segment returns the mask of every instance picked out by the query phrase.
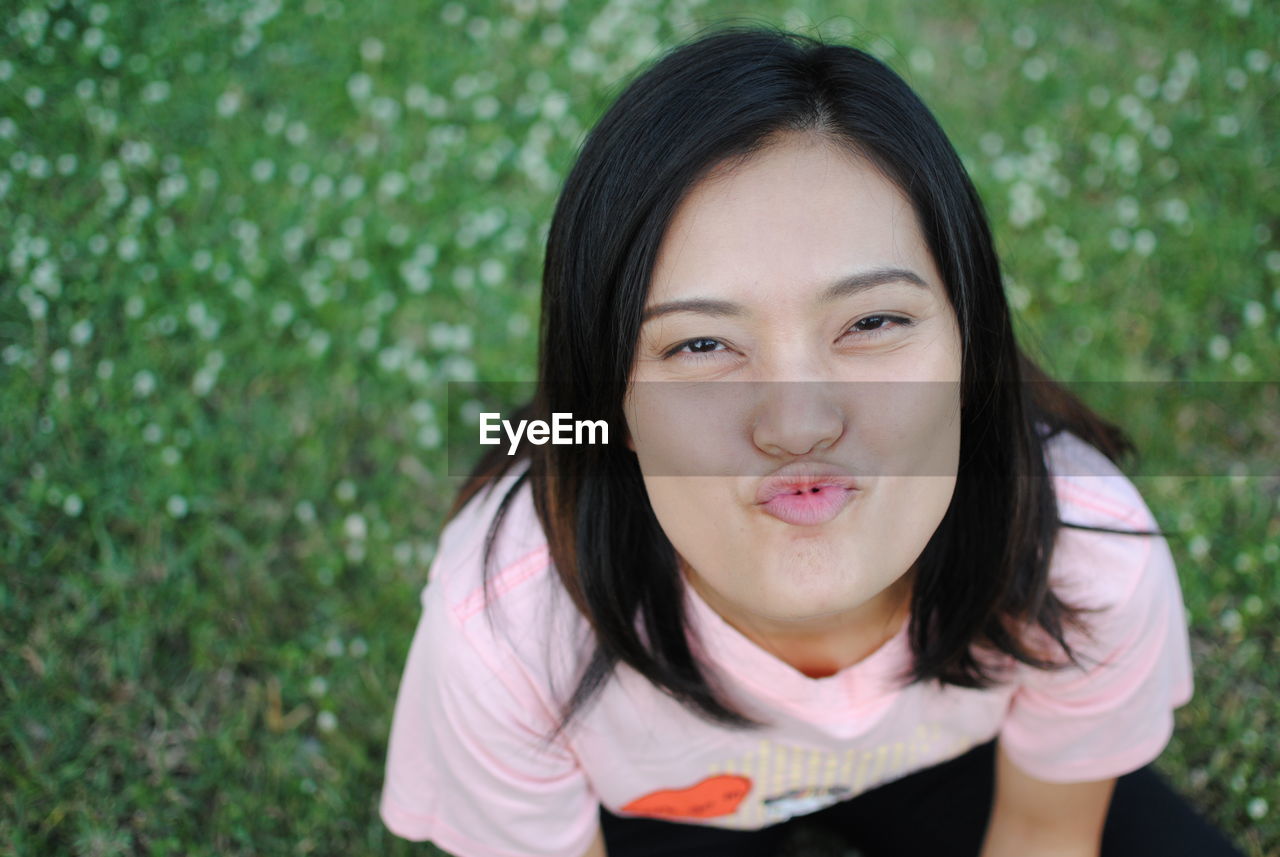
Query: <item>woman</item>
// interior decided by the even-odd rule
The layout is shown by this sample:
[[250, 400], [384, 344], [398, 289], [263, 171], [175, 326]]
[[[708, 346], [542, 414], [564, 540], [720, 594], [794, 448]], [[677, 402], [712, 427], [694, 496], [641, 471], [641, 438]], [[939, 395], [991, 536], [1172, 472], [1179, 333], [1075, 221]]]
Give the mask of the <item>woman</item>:
[[675, 50], [631, 84], [588, 136], [555, 210], [546, 253], [537, 395], [520, 416], [550, 420], [558, 412], [606, 420], [614, 443], [494, 449], [463, 488], [441, 540], [395, 710], [381, 813], [391, 831], [469, 857], [512, 855], [770, 854], [797, 818], [835, 827], [868, 854], [1233, 854], [1232, 848], [1146, 767], [1163, 749], [1193, 685], [1183, 607], [1172, 559], [1143, 500], [1111, 462], [1128, 448], [1122, 434], [1041, 374], [1016, 346], [983, 208], [951, 145], [925, 106], [891, 70], [861, 51], [767, 30], [724, 29]]

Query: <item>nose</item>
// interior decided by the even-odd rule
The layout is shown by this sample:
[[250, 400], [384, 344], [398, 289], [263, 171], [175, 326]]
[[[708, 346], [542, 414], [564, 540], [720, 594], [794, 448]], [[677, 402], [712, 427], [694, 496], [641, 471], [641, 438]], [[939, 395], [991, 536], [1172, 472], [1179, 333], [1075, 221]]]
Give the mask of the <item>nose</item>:
[[827, 382], [811, 381], [777, 381], [752, 384], [757, 388], [752, 435], [756, 447], [773, 457], [802, 456], [831, 447], [840, 440], [845, 431], [845, 415], [831, 386]]

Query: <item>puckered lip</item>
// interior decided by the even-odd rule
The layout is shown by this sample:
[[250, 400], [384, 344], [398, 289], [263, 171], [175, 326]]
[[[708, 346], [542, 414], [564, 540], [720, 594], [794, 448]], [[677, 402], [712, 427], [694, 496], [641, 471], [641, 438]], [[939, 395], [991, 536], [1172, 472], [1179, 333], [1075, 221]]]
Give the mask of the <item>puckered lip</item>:
[[834, 466], [800, 462], [783, 467], [761, 480], [756, 490], [755, 503], [760, 506], [767, 503], [780, 494], [798, 494], [817, 487], [830, 487], [853, 491], [860, 490], [860, 484], [857, 478], [844, 469]]

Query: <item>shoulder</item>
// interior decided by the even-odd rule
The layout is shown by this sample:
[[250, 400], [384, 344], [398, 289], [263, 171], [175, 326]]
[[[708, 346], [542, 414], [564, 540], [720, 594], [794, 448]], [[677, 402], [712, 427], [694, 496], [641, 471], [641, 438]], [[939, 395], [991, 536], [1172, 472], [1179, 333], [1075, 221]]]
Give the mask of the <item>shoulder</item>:
[[[521, 595], [537, 590], [536, 581], [547, 577], [552, 568], [546, 536], [533, 506], [531, 487], [527, 479], [522, 482], [513, 474], [492, 479], [443, 527], [422, 595], [424, 607], [430, 598], [440, 603], [457, 623], [465, 625], [493, 601], [505, 601], [508, 605], [520, 600]], [[486, 557], [487, 540], [496, 526], [491, 551]], [[500, 521], [498, 515], [504, 500], [507, 504]]]
[[[597, 825], [596, 801], [565, 735], [548, 741], [558, 720], [564, 667], [571, 665], [571, 614], [563, 609], [568, 599], [558, 583], [533, 506], [530, 488], [513, 477], [499, 479], [482, 491], [444, 527], [421, 599], [423, 608], [401, 677], [389, 739], [381, 814], [392, 833], [415, 840], [429, 839], [449, 852], [482, 855], [582, 853]], [[486, 583], [485, 542], [503, 498], [515, 489], [494, 543]]]
[[1061, 596], [1089, 602], [1089, 607], [1117, 607], [1139, 594], [1145, 578], [1176, 578], [1169, 553], [1157, 522], [1137, 487], [1102, 453], [1074, 435], [1062, 431], [1045, 442], [1046, 457], [1058, 509], [1060, 526], [1050, 567], [1050, 582]]
[[[526, 699], [533, 695], [548, 711], [557, 707], [552, 689], [562, 673], [572, 672], [579, 649], [569, 644], [582, 638], [586, 626], [560, 583], [544, 531], [534, 508], [531, 485], [513, 475], [494, 479], [444, 526], [421, 598], [423, 613], [420, 631], [430, 638], [436, 669], [468, 684], [480, 679], [473, 667], [496, 676]], [[496, 525], [491, 551], [486, 557], [486, 541]], [[511, 497], [500, 520], [497, 513], [509, 493]]]

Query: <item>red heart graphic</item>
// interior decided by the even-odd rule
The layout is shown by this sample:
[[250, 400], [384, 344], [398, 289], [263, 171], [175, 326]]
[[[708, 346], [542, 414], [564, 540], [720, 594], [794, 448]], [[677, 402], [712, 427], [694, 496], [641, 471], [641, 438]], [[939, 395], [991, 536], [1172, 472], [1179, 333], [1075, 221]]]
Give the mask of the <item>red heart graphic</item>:
[[751, 780], [745, 777], [733, 775], [717, 775], [705, 779], [693, 786], [678, 790], [663, 789], [651, 793], [630, 802], [621, 808], [625, 812], [662, 818], [710, 818], [733, 814], [751, 789]]

